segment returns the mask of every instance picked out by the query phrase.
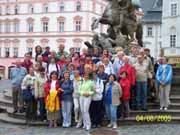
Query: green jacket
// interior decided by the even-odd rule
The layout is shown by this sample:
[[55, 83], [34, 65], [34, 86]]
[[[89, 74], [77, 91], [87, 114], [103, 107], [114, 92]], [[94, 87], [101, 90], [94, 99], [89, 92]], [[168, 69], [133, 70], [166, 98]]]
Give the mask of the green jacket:
[[81, 96], [83, 96], [84, 93], [88, 93], [91, 97], [94, 93], [95, 83], [94, 82], [90, 80], [85, 80], [87, 81], [84, 80], [80, 86], [78, 92], [80, 95]]

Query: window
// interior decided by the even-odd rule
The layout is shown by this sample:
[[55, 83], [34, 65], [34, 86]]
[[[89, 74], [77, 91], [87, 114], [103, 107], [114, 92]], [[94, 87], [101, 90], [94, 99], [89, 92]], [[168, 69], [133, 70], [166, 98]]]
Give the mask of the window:
[[8, 5], [6, 8], [6, 14], [9, 15], [10, 15], [10, 7]]
[[18, 48], [16, 47], [14, 48], [13, 49], [13, 57], [18, 57]]
[[44, 4], [44, 10], [43, 8], [44, 12], [44, 13], [48, 13], [48, 5], [46, 4]]
[[15, 23], [14, 24], [14, 32], [19, 32], [19, 23], [17, 22]]
[[64, 10], [64, 3], [62, 3], [64, 2], [60, 3], [60, 12], [63, 12]]
[[33, 23], [28, 23], [28, 32], [33, 32]]
[[43, 22], [43, 32], [48, 32], [48, 22]]
[[170, 47], [176, 47], [176, 35], [170, 35]]
[[77, 2], [76, 7], [76, 11], [81, 11], [81, 3], [79, 2]]
[[27, 52], [31, 54], [32, 56], [33, 48], [32, 47], [28, 47], [27, 50]]
[[75, 30], [78, 31], [76, 32], [81, 31], [81, 21], [76, 21], [75, 24]]
[[177, 14], [177, 3], [173, 3], [172, 5], [171, 3], [171, 16], [176, 16]]
[[0, 33], [2, 33], [2, 24], [0, 24]]
[[29, 13], [32, 13], [30, 14], [34, 13], [34, 8], [32, 4], [30, 4], [29, 7]]
[[9, 33], [10, 31], [10, 23], [6, 23], [5, 26], [5, 32]]
[[149, 37], [153, 36], [153, 28], [152, 27], [148, 27], [147, 30], [147, 36]]
[[80, 52], [80, 47], [73, 48], [75, 49], [75, 52]]
[[60, 21], [59, 24], [59, 32], [64, 32], [64, 21]]
[[2, 8], [0, 6], [0, 15], [2, 15]]
[[14, 12], [16, 16], [18, 13], [18, 5], [16, 5], [15, 8]]
[[10, 55], [10, 49], [11, 48], [7, 47], [5, 49], [5, 56], [7, 59]]

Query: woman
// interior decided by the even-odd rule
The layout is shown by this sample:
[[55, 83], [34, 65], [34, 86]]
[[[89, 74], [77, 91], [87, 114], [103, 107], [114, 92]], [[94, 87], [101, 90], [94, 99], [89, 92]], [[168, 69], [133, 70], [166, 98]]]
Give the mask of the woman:
[[47, 64], [46, 72], [47, 74], [47, 78], [49, 78], [51, 73], [51, 72], [56, 71], [58, 74], [58, 79], [59, 77], [60, 71], [60, 67], [59, 66], [56, 62], [55, 58], [51, 58], [50, 63]]
[[84, 75], [84, 80], [80, 86], [79, 91], [78, 90], [80, 97], [80, 106], [83, 119], [83, 126], [84, 124], [83, 129], [84, 127], [87, 131], [91, 129], [91, 122], [89, 114], [89, 109], [91, 102], [92, 95], [94, 94], [95, 85], [94, 82], [89, 79], [89, 75], [90, 74], [86, 73]]
[[79, 62], [80, 56], [78, 52], [76, 52], [75, 51], [74, 56], [72, 59], [72, 64], [75, 65], [76, 68], [80, 66]]
[[122, 92], [121, 88], [119, 84], [116, 80], [116, 76], [114, 74], [110, 74], [109, 77], [109, 81], [106, 85], [105, 94], [105, 106], [108, 119], [109, 121], [110, 119], [110, 124], [108, 124], [108, 127], [113, 127], [113, 129], [116, 129], [117, 127], [117, 109], [120, 104], [120, 98], [119, 100], [120, 96], [121, 98]]
[[39, 70], [39, 76], [38, 74], [35, 78], [35, 98], [37, 102], [37, 103], [39, 106], [39, 110], [40, 114], [39, 116], [42, 121], [45, 120], [45, 116], [46, 112], [45, 107], [44, 97], [45, 95], [44, 90], [44, 86], [47, 80], [46, 79], [45, 72], [45, 68], [41, 67]]
[[40, 55], [42, 55], [42, 51], [43, 53], [42, 48], [40, 45], [37, 45], [35, 48], [35, 54], [36, 52], [35, 57], [35, 61], [37, 61], [37, 57]]
[[101, 80], [101, 79], [97, 77], [97, 73], [95, 72], [93, 72], [93, 80], [95, 84], [95, 89], [94, 93], [95, 92], [92, 98], [91, 107], [90, 105], [90, 110], [92, 125], [93, 128], [100, 127], [103, 115], [102, 114], [102, 104], [103, 106], [102, 102], [103, 94], [104, 87], [103, 80]]
[[73, 98], [72, 100], [73, 87], [73, 83], [70, 79], [70, 75], [68, 71], [67, 70], [64, 74], [64, 77], [62, 82], [61, 83], [61, 88], [63, 89], [62, 98], [62, 107], [63, 123], [63, 127], [70, 127], [71, 125], [71, 120], [72, 110], [72, 106]]
[[81, 76], [80, 75], [79, 71], [77, 70], [74, 71], [74, 75], [73, 88], [74, 88], [73, 95], [74, 110], [75, 118], [75, 122], [77, 123], [76, 128], [80, 128], [82, 125], [82, 117], [80, 109], [80, 97], [78, 93], [79, 88], [82, 83], [82, 81], [83, 81]]
[[23, 80], [22, 83], [21, 88], [22, 86], [23, 94], [23, 98], [26, 104], [27, 104], [26, 113], [26, 121], [28, 124], [29, 120], [35, 120], [36, 118], [36, 104], [34, 96], [34, 87], [35, 79], [34, 70], [33, 68], [29, 68], [29, 74], [26, 75]]
[[49, 125], [50, 129], [52, 127], [57, 127], [57, 121], [59, 118], [60, 114], [59, 109], [60, 111], [60, 100], [59, 95], [62, 91], [62, 89], [60, 87], [58, 80], [58, 73], [56, 71], [52, 71], [50, 75], [50, 79], [46, 82], [45, 87], [45, 101], [47, 113], [47, 118], [49, 121]]

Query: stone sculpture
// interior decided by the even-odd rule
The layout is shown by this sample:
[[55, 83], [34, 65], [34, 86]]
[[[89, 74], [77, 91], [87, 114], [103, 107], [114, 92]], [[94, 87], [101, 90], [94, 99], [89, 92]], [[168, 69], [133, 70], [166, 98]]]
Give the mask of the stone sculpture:
[[128, 44], [136, 39], [138, 39], [139, 43], [141, 43], [140, 46], [142, 43], [142, 28], [140, 24], [138, 24], [136, 14], [135, 16], [135, 11], [139, 6], [139, 0], [108, 0], [108, 3], [103, 14], [101, 18], [94, 19], [94, 20], [91, 26], [92, 30], [94, 30], [98, 28], [99, 23], [106, 25], [108, 25], [107, 34], [102, 33], [100, 34], [96, 34], [94, 35], [92, 40], [92, 44], [88, 43], [90, 42], [85, 42], [85, 43], [89, 48], [98, 47], [102, 49], [105, 48], [112, 48], [118, 46], [120, 46], [124, 48], [127, 48]]

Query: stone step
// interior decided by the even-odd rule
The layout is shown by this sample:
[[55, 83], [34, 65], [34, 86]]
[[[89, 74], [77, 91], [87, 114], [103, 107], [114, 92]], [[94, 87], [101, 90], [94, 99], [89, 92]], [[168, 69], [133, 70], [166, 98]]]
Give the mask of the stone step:
[[[160, 103], [147, 103], [148, 109], [159, 109], [160, 107]], [[170, 111], [171, 109], [174, 110], [180, 110], [180, 103], [171, 103], [169, 107]]]
[[4, 97], [1, 93], [0, 95], [0, 106], [11, 107], [13, 107], [12, 100], [6, 99]]
[[132, 110], [130, 113], [131, 118], [132, 117], [135, 117], [139, 115], [169, 115], [173, 117], [180, 117], [180, 110], [173, 110], [161, 111], [158, 109], [149, 109], [148, 111], [136, 110], [137, 111]]
[[6, 111], [9, 117], [20, 119], [23, 119], [24, 121], [25, 117], [25, 113], [15, 113], [14, 115], [13, 110], [13, 108], [9, 108], [7, 109], [6, 110]]
[[180, 103], [180, 96], [176, 95], [171, 95], [170, 98], [170, 102], [173, 103]]

